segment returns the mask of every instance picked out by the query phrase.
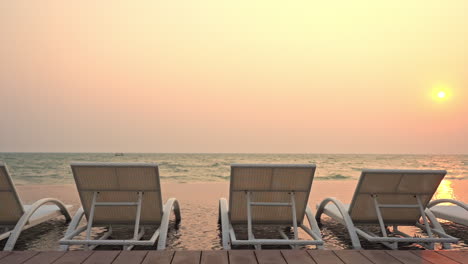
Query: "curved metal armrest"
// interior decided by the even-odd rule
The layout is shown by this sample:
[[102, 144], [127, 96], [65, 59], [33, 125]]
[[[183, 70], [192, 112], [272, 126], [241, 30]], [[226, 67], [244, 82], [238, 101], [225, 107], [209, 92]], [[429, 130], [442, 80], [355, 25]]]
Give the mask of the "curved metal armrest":
[[[317, 211], [316, 218], [317, 222], [320, 222], [320, 218], [323, 213], [325, 208], [328, 203], [332, 203], [336, 206], [340, 213], [342, 217], [342, 221], [339, 222], [342, 222], [347, 227], [354, 249], [360, 249], [361, 245], [353, 222], [347, 210], [342, 202], [337, 199], [333, 197], [331, 197], [324, 199], [319, 205]], [[334, 219], [337, 220], [339, 219]]]
[[19, 236], [24, 227], [29, 221], [32, 215], [42, 206], [48, 203], [52, 203], [56, 205], [60, 209], [61, 213], [65, 216], [67, 222], [71, 220], [71, 218], [67, 208], [60, 200], [53, 198], [45, 198], [39, 200], [32, 204], [30, 208], [24, 213], [17, 223], [15, 227], [12, 231], [4, 249], [6, 251], [11, 251], [14, 247]]
[[35, 212], [37, 210], [42, 206], [48, 203], [52, 203], [56, 205], [60, 210], [62, 214], [63, 214], [67, 221], [71, 221], [71, 217], [69, 212], [64, 203], [57, 199], [53, 198], [44, 198], [37, 201], [31, 205], [31, 207], [23, 216], [27, 215], [28, 220]]
[[219, 203], [219, 219], [221, 226], [222, 243], [223, 247], [224, 250], [228, 250], [231, 249], [230, 237], [229, 233], [230, 227], [228, 212], [228, 204], [226, 199], [224, 198], [220, 198]]
[[168, 218], [170, 216], [170, 212], [173, 210], [174, 211], [176, 223], [179, 223], [181, 220], [180, 206], [177, 199], [175, 198], [169, 198], [164, 206], [163, 211], [163, 217], [164, 219], [164, 215], [168, 214]]
[[163, 208], [163, 214], [160, 227], [159, 228], [160, 232], [159, 233], [159, 237], [157, 247], [158, 250], [163, 249], [165, 249], [166, 245], [167, 234], [168, 232], [170, 215], [171, 211], [174, 211], [175, 216], [176, 224], [180, 223], [181, 219], [180, 207], [178, 201], [174, 198], [169, 198]]
[[320, 218], [323, 213], [325, 208], [328, 203], [333, 203], [338, 209], [343, 218], [344, 222], [348, 222], [352, 223], [351, 217], [350, 217], [348, 212], [344, 205], [341, 201], [334, 197], [330, 197], [325, 199], [318, 205], [317, 211], [316, 218], [318, 222], [320, 222]]
[[468, 211], [468, 206], [466, 203], [459, 201], [451, 199], [440, 199], [432, 201], [427, 205], [427, 208], [430, 208], [437, 205], [441, 203], [451, 203], [460, 207]]
[[[76, 230], [84, 215], [84, 211], [83, 207], [80, 207], [77, 211], [73, 217], [72, 221], [70, 222], [64, 237], [63, 239], [67, 237], [71, 234]], [[61, 243], [60, 249], [61, 251], [65, 251], [68, 250], [69, 246], [70, 245], [62, 245]]]
[[316, 231], [315, 232], [321, 239], [321, 234], [320, 229], [317, 223], [316, 218], [315, 218], [313, 213], [309, 206], [306, 206], [306, 208], [305, 213], [312, 231]]

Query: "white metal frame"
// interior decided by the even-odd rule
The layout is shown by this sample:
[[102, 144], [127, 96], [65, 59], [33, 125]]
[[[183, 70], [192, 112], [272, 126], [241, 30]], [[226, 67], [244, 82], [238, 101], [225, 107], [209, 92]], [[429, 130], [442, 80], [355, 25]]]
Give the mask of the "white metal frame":
[[[323, 241], [321, 235], [320, 230], [312, 212], [309, 207], [306, 207], [305, 214], [309, 222], [310, 228], [302, 224], [298, 225], [296, 213], [295, 198], [295, 192], [287, 192], [290, 196], [290, 202], [286, 203], [272, 202], [259, 202], [251, 201], [252, 191], [247, 191], [245, 192], [247, 203], [247, 216], [248, 240], [241, 240], [237, 239], [234, 228], [229, 219], [229, 212], [227, 200], [225, 198], [221, 198], [219, 202], [219, 218], [221, 226], [222, 243], [225, 250], [231, 249], [231, 245], [252, 245], [257, 249], [261, 249], [261, 245], [288, 245], [295, 249], [297, 246], [314, 245], [318, 248], [323, 248]], [[278, 232], [283, 239], [259, 239], [254, 236], [252, 228], [252, 214], [251, 207], [254, 206], [287, 206], [292, 208], [292, 224], [294, 235], [294, 239], [289, 239], [282, 229], [283, 228], [278, 228]], [[298, 228], [300, 228], [306, 232], [313, 240], [298, 240]]]
[[[135, 246], [153, 246], [158, 238], [157, 250], [165, 249], [171, 211], [174, 211], [177, 225], [181, 219], [179, 203], [175, 198], [168, 199], [163, 209], [163, 213], [160, 225], [155, 231], [149, 240], [141, 240], [145, 232], [145, 228], [149, 225], [140, 226], [141, 206], [144, 194], [143, 192], [137, 192], [138, 196], [138, 201], [122, 202], [96, 202], [99, 192], [95, 191], [93, 196], [88, 223], [78, 228], [78, 226], [84, 216], [84, 212], [83, 208], [80, 208], [75, 215], [68, 228], [64, 238], [60, 240], [61, 250], [68, 250], [70, 245], [84, 245], [87, 250], [91, 250], [100, 245], [121, 245], [124, 250], [130, 250]], [[96, 240], [90, 238], [93, 225], [94, 211], [97, 206], [137, 206], [137, 211], [135, 221], [133, 239], [121, 240], [108, 239], [112, 233], [112, 225], [108, 225], [108, 231]], [[86, 230], [86, 239], [74, 239], [74, 238]]]
[[[7, 190], [4, 192], [12, 192], [14, 198], [19, 206], [21, 206], [22, 215], [15, 225], [0, 225], [0, 229], [3, 229], [4, 233], [0, 233], [0, 240], [8, 238], [3, 250], [6, 251], [12, 251], [22, 231], [33, 227], [37, 225], [62, 215], [63, 215], [68, 223], [71, 219], [68, 209], [72, 207], [66, 205], [59, 200], [52, 198], [44, 198], [37, 201], [30, 206], [27, 211], [24, 211], [24, 205], [22, 204], [10, 175], [6, 166], [4, 163], [0, 162], [0, 169], [3, 169], [6, 177], [6, 180], [10, 186], [11, 190]], [[58, 210], [50, 212], [32, 220], [30, 219], [37, 212], [39, 213], [45, 204], [53, 204], [57, 206]]]
[[[467, 204], [463, 202], [451, 199], [437, 199], [439, 200], [434, 200], [432, 201], [427, 205], [426, 214], [429, 215], [435, 219], [437, 216], [433, 213], [434, 212], [430, 209], [437, 205], [443, 203], [450, 203], [463, 209], [467, 211], [468, 211], [468, 204]], [[466, 225], [463, 223], [461, 223], [457, 221], [454, 222], [457, 222], [459, 224]], [[442, 219], [451, 221], [453, 220], [443, 218]], [[437, 223], [437, 224], [441, 225], [438, 223]]]
[[[443, 248], [450, 248], [450, 243], [457, 243], [458, 239], [447, 234], [432, 213], [425, 212], [419, 195], [415, 194], [414, 196], [417, 200], [417, 204], [383, 204], [378, 202], [378, 194], [372, 194], [371, 196], [374, 202], [374, 206], [378, 219], [378, 223], [381, 229], [382, 237], [372, 232], [355, 227], [355, 226], [346, 208], [340, 201], [335, 198], [328, 198], [324, 200], [319, 204], [316, 216], [316, 220], [320, 222], [321, 215], [324, 213], [345, 225], [348, 230], [352, 243], [354, 249], [361, 249], [361, 245], [358, 236], [361, 236], [370, 242], [382, 243], [384, 245], [392, 249], [397, 249], [400, 242], [415, 243], [419, 244], [428, 249], [434, 249], [434, 243], [442, 243]], [[399, 230], [397, 224], [393, 224], [393, 233], [402, 236], [400, 237], [388, 237], [387, 228], [381, 214], [381, 208], [418, 208], [421, 214], [423, 224], [417, 223], [414, 226], [418, 227], [427, 233], [427, 237], [413, 237]], [[340, 215], [335, 215], [330, 212], [326, 212], [325, 208], [329, 202], [331, 203], [339, 209]], [[439, 237], [434, 237], [435, 233]]]
[[468, 211], [468, 206], [466, 203], [459, 201], [451, 199], [437, 199], [439, 200], [434, 200], [430, 202], [427, 206], [427, 209], [429, 209], [439, 204], [444, 203], [451, 203], [464, 209]]
[[[3, 250], [6, 251], [12, 251], [22, 231], [30, 228], [54, 218], [63, 215], [68, 223], [71, 219], [71, 218], [66, 206], [60, 201], [56, 199], [52, 198], [45, 198], [35, 202], [22, 216], [14, 227], [13, 229], [9, 229], [13, 226], [0, 226], [6, 231], [0, 235], [0, 240], [8, 238], [8, 239]], [[55, 204], [58, 208], [57, 212], [52, 212], [34, 220], [30, 222], [30, 218], [34, 215], [34, 213], [47, 203], [51, 203]]]

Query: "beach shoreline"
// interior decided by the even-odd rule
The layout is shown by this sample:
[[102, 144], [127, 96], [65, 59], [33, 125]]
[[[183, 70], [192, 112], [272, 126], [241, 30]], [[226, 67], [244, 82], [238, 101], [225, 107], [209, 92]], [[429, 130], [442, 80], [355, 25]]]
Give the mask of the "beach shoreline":
[[[182, 208], [187, 203], [217, 204], [220, 197], [228, 198], [229, 194], [229, 181], [224, 182], [199, 182], [185, 183], [161, 182], [163, 200], [167, 200], [170, 196], [178, 199]], [[68, 204], [79, 206], [80, 204], [78, 193], [75, 184], [24, 184], [16, 186], [23, 203], [30, 203], [45, 197], [51, 197], [59, 199]], [[345, 203], [349, 203], [352, 197], [353, 193], [358, 181], [356, 180], [328, 180], [324, 181], [314, 181], [309, 199], [309, 206], [315, 206], [315, 204], [328, 197], [335, 197]], [[468, 180], [443, 180], [434, 196], [434, 199], [455, 199], [463, 201], [468, 201]]]

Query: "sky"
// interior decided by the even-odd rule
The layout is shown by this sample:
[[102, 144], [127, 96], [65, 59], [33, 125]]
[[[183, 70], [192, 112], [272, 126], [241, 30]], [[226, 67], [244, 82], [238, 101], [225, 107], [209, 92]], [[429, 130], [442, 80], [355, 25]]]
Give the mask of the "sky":
[[[0, 152], [179, 152], [294, 153], [379, 153], [468, 154], [468, 0], [327, 1], [223, 0], [139, 1], [122, 0], [40, 1], [0, 1]], [[445, 92], [444, 99], [437, 96], [438, 92]]]

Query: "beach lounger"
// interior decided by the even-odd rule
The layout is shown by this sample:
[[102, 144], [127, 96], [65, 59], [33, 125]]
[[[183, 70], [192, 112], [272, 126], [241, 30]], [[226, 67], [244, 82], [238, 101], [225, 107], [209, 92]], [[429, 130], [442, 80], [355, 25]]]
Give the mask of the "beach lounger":
[[65, 216], [66, 220], [70, 221], [70, 215], [68, 211], [72, 206], [68, 205], [64, 205], [61, 201], [53, 198], [47, 198], [41, 199], [30, 205], [23, 205], [19, 197], [15, 187], [6, 167], [3, 163], [0, 162], [0, 240], [8, 238], [4, 250], [9, 251], [13, 250], [20, 233], [25, 230], [47, 221], [55, 218], [61, 215]]
[[[433, 214], [437, 218], [446, 220], [463, 225], [468, 226], [468, 204], [463, 202], [451, 199], [441, 199], [435, 200], [430, 202], [427, 207], [426, 212], [428, 214]], [[438, 204], [450, 203], [454, 205], [440, 205]]]
[[[221, 198], [219, 202], [219, 216], [221, 225], [222, 243], [224, 249], [230, 249], [232, 245], [251, 245], [258, 249], [263, 245], [289, 245], [294, 248], [298, 246], [314, 245], [321, 249], [323, 244], [320, 231], [313, 214], [307, 205], [316, 166], [310, 165], [232, 164], [231, 169], [229, 207], [226, 198]], [[279, 234], [283, 239], [263, 239], [255, 237], [253, 230], [253, 225], [278, 227]], [[238, 239], [234, 229], [236, 225], [247, 225], [248, 239], [244, 240]], [[302, 229], [314, 239], [311, 240], [298, 240], [298, 228]], [[285, 227], [293, 229], [294, 236], [291, 240], [283, 231]], [[311, 228], [302, 224], [306, 215]]]
[[[450, 243], [457, 243], [458, 239], [447, 235], [436, 218], [425, 213], [425, 209], [446, 173], [446, 171], [434, 170], [374, 170], [366, 169], [363, 170], [350, 205], [346, 205], [334, 198], [327, 198], [317, 205], [318, 209], [316, 216], [318, 222], [323, 213], [340, 222], [347, 227], [354, 249], [360, 249], [361, 246], [358, 235], [371, 242], [381, 243], [392, 249], [398, 249], [398, 243], [417, 243], [429, 249], [434, 249], [434, 243], [442, 243], [444, 248], [450, 248]], [[426, 233], [428, 237], [413, 237], [398, 230], [398, 226], [416, 226]], [[378, 225], [381, 231], [381, 236], [370, 231], [365, 226]], [[389, 233], [388, 226], [393, 226], [393, 232]], [[358, 229], [355, 224], [364, 226]]]
[[[64, 238], [60, 240], [61, 250], [67, 250], [69, 245], [83, 245], [88, 249], [93, 249], [100, 245], [116, 245], [121, 246], [127, 251], [137, 245], [144, 246], [153, 246], [158, 239], [157, 249], [165, 249], [171, 211], [174, 211], [177, 224], [181, 221], [178, 201], [174, 198], [170, 198], [163, 206], [160, 184], [160, 179], [158, 165], [153, 163], [72, 163], [71, 167], [82, 205], [72, 220]], [[107, 239], [112, 235], [112, 225], [133, 226], [133, 237], [126, 239]], [[91, 238], [92, 227], [107, 227], [108, 231], [99, 238], [95, 240]], [[155, 231], [149, 240], [141, 240], [147, 227], [155, 228]], [[87, 224], [80, 227], [78, 226], [83, 216], [87, 218]], [[76, 239], [74, 238], [85, 231], [85, 239]]]

